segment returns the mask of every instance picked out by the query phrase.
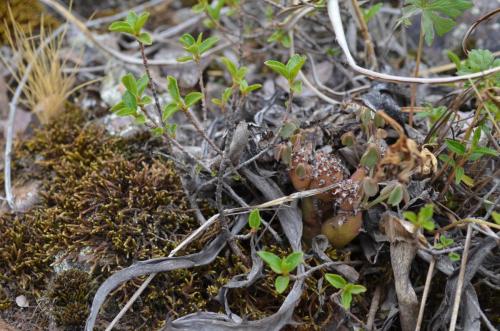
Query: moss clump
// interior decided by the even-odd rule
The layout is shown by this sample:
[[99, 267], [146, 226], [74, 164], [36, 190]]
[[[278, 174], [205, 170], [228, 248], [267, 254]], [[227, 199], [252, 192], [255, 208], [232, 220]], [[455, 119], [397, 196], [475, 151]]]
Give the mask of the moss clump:
[[50, 301], [52, 315], [57, 324], [68, 330], [76, 330], [84, 324], [89, 312], [89, 305], [93, 292], [93, 287], [89, 273], [76, 269], [69, 269], [58, 274], [50, 284], [47, 296]]

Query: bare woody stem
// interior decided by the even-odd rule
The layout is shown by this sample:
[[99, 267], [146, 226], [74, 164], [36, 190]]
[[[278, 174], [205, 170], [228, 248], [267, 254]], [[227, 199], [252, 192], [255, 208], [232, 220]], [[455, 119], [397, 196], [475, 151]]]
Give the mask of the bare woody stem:
[[207, 122], [207, 116], [208, 112], [207, 108], [206, 99], [207, 96], [205, 87], [203, 79], [203, 70], [202, 66], [201, 61], [197, 61], [198, 70], [199, 80], [200, 89], [202, 94], [202, 101], [201, 99], [202, 106], [203, 122]]
[[[422, 52], [424, 39], [424, 36], [423, 25], [421, 21], [420, 30], [419, 41], [416, 60], [416, 64], [415, 68], [414, 77], [417, 78], [419, 74], [419, 70], [420, 66]], [[413, 126], [413, 117], [416, 104], [417, 85], [416, 84], [412, 84], [411, 89], [411, 101], [410, 105], [409, 124], [411, 126]]]
[[215, 143], [210, 139], [201, 125], [197, 119], [193, 116], [189, 110], [190, 109], [184, 109], [184, 111], [183, 111], [186, 115], [188, 119], [193, 125], [198, 132], [208, 143], [218, 154], [222, 155], [223, 153]]
[[156, 109], [158, 113], [159, 118], [161, 119], [162, 117], [162, 113], [161, 108], [158, 97], [156, 88], [151, 75], [150, 73], [147, 56], [146, 57], [144, 45], [142, 42], [139, 42], [140, 49], [141, 55], [143, 61], [143, 65], [145, 69], [146, 74], [148, 78], [148, 85], [151, 90], [152, 91]]

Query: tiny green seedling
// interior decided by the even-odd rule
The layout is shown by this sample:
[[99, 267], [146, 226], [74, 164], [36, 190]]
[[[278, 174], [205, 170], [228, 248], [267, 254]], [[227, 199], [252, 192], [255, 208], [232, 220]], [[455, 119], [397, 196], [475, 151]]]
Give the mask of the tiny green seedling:
[[302, 82], [296, 80], [297, 75], [306, 61], [306, 57], [296, 54], [291, 57], [286, 64], [282, 63], [278, 61], [272, 60], [265, 61], [265, 65], [272, 69], [274, 71], [284, 77], [288, 82], [291, 91], [295, 93], [300, 93], [302, 90]]
[[259, 209], [254, 209], [249, 213], [248, 223], [251, 229], [252, 234], [253, 233], [256, 233], [260, 228], [261, 227], [262, 219], [260, 215]]
[[[443, 249], [447, 248], [453, 244], [454, 240], [443, 235], [441, 235], [439, 239], [439, 242], [435, 243], [434, 246], [437, 249]], [[448, 255], [449, 259], [454, 262], [459, 260], [461, 255], [455, 252], [450, 252]]]
[[383, 5], [383, 3], [378, 3], [366, 9], [362, 9], [362, 11], [363, 17], [366, 23], [367, 23], [379, 12]]
[[352, 302], [352, 296], [358, 294], [364, 293], [367, 289], [364, 286], [347, 282], [342, 276], [335, 274], [327, 273], [324, 278], [334, 287], [341, 290], [340, 292], [341, 298], [341, 303], [345, 310], [349, 310]]
[[139, 111], [139, 109], [143, 110], [145, 106], [151, 103], [152, 101], [151, 97], [143, 95], [149, 81], [147, 76], [143, 75], [140, 79], [136, 80], [132, 74], [128, 73], [122, 77], [122, 84], [125, 86], [126, 90], [122, 97], [122, 101], [121, 101], [113, 107], [111, 109], [116, 115], [124, 117], [125, 116], [133, 116], [138, 124], [144, 124], [146, 120], [145, 115]]
[[114, 22], [109, 26], [109, 30], [115, 32], [119, 32], [127, 34], [132, 36], [139, 42], [146, 45], [151, 45], [153, 40], [150, 34], [142, 31], [142, 29], [147, 21], [150, 15], [147, 11], [139, 15], [132, 11], [128, 13], [128, 15], [124, 21], [118, 21]]
[[435, 228], [435, 224], [433, 220], [433, 204], [427, 204], [419, 210], [418, 215], [411, 211], [407, 211], [403, 212], [403, 216], [409, 221], [414, 224], [418, 228], [423, 228], [428, 231], [433, 231]]
[[267, 263], [273, 271], [279, 275], [275, 280], [275, 287], [276, 291], [280, 294], [284, 292], [287, 288], [289, 284], [290, 278], [289, 273], [295, 269], [303, 260], [303, 252], [294, 252], [287, 256], [288, 257], [281, 258], [274, 254], [270, 252], [264, 251], [260, 251], [256, 253], [261, 257], [263, 261]]
[[[242, 96], [246, 96], [250, 93], [262, 87], [262, 84], [255, 84], [249, 85], [245, 78], [248, 71], [248, 68], [244, 66], [238, 68], [237, 65], [226, 57], [222, 57], [222, 61], [225, 65], [232, 79], [232, 88], [238, 88]], [[223, 94], [223, 98], [221, 101], [225, 98]], [[229, 97], [226, 98], [229, 99]]]
[[216, 37], [210, 37], [204, 40], [203, 39], [203, 35], [201, 32], [196, 40], [192, 35], [187, 33], [182, 36], [179, 40], [183, 46], [185, 51], [191, 54], [189, 55], [177, 58], [177, 62], [184, 62], [193, 61], [197, 63], [200, 63], [202, 55], [216, 45], [215, 44], [220, 40]]

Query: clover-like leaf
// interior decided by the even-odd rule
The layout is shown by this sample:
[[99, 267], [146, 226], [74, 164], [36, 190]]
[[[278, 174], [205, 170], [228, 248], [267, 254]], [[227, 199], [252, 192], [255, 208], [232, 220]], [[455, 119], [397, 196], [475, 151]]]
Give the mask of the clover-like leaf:
[[275, 288], [277, 292], [278, 293], [280, 294], [284, 292], [287, 288], [289, 284], [290, 279], [289, 276], [277, 276], [275, 280]]
[[260, 251], [256, 253], [259, 255], [257, 256], [261, 257], [262, 260], [268, 264], [275, 273], [282, 274], [281, 263], [281, 259], [276, 255], [270, 252], [264, 251]]
[[325, 279], [334, 287], [338, 289], [342, 289], [347, 285], [347, 281], [341, 276], [336, 274], [327, 273], [326, 275], [325, 273]]

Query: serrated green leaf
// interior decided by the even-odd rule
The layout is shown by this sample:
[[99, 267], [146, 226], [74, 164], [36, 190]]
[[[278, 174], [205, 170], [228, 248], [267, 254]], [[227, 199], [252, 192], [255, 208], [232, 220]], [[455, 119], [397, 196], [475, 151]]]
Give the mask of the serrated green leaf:
[[458, 155], [463, 155], [466, 153], [466, 149], [465, 145], [464, 145], [458, 141], [449, 139], [447, 139], [446, 142], [446, 144], [449, 150], [450, 150]]
[[202, 93], [198, 92], [192, 92], [188, 94], [184, 97], [187, 108], [188, 107], [190, 107], [195, 104], [201, 100], [203, 96]]
[[499, 155], [499, 153], [495, 150], [491, 148], [487, 147], [477, 147], [472, 150], [472, 153], [476, 154], [492, 156], [495, 157]]
[[429, 15], [434, 25], [434, 27], [436, 31], [439, 36], [442, 36], [448, 32], [456, 25], [454, 21], [451, 19], [442, 17], [438, 15], [433, 13], [429, 13]]
[[254, 209], [250, 212], [249, 216], [248, 221], [250, 228], [255, 229], [253, 230], [258, 230], [260, 227], [262, 219], [261, 218], [259, 209]]
[[435, 32], [433, 22], [430, 14], [425, 12], [422, 15], [422, 19], [421, 23], [422, 25], [422, 29], [425, 39], [427, 46], [431, 46], [434, 40], [435, 34]]
[[286, 65], [278, 61], [273, 60], [269, 60], [264, 62], [265, 65], [288, 80], [289, 80], [289, 74], [287, 70]]
[[341, 276], [336, 274], [326, 273], [325, 275], [325, 279], [334, 287], [338, 289], [342, 289], [347, 285], [347, 281]]
[[270, 252], [264, 251], [260, 251], [256, 253], [261, 259], [269, 265], [274, 272], [280, 274], [282, 273], [281, 266], [281, 259], [276, 255]]
[[277, 292], [278, 293], [280, 294], [284, 292], [287, 288], [289, 284], [290, 278], [287, 276], [277, 276], [275, 280], [275, 288]]
[[130, 72], [122, 77], [122, 83], [125, 87], [132, 95], [137, 96], [138, 94], [138, 88], [137, 83], [134, 77]]
[[137, 38], [137, 40], [145, 45], [151, 45], [153, 41], [152, 38], [152, 37], [149, 33], [145, 32], [142, 32]]

